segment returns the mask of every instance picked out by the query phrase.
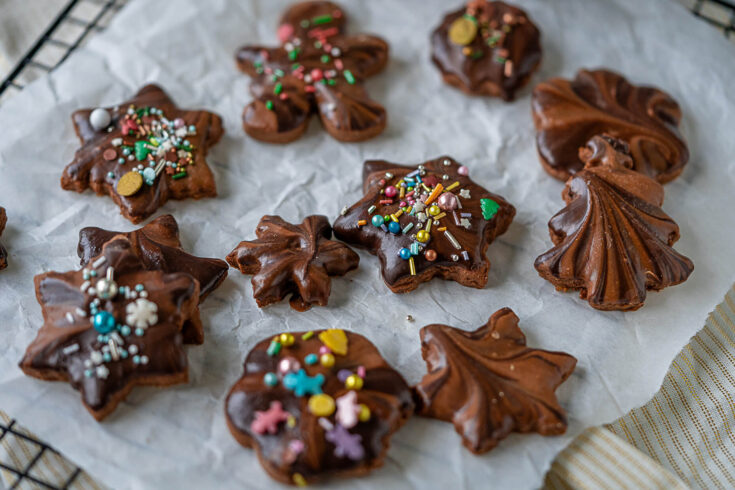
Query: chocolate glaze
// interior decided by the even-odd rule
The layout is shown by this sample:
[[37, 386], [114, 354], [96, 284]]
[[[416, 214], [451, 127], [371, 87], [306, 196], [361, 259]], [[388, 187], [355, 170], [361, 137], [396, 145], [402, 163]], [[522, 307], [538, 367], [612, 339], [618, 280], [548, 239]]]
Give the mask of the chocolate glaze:
[[[476, 0], [470, 2], [464, 7], [447, 15], [433, 33], [431, 38], [432, 48], [432, 60], [441, 72], [445, 82], [471, 95], [483, 95], [498, 96], [506, 100], [513, 100], [516, 90], [525, 85], [540, 63], [541, 58], [540, 31], [531, 21], [524, 11], [512, 5], [497, 1]], [[478, 33], [472, 42], [465, 46], [455, 44], [450, 40], [449, 31], [453, 22], [467, 14], [472, 11], [479, 24]], [[497, 32], [497, 40], [491, 47], [487, 40], [493, 38], [493, 32]], [[501, 28], [507, 24], [510, 28], [507, 33]], [[468, 48], [474, 55], [464, 54]], [[506, 60], [510, 61], [510, 69], [506, 68]], [[482, 34], [483, 30], [487, 31], [487, 37]], [[511, 20], [510, 24], [505, 20]]]
[[553, 176], [563, 181], [583, 168], [585, 163], [578, 157], [578, 149], [586, 144], [593, 136], [606, 133], [627, 143], [633, 160], [633, 169], [662, 183], [670, 182], [681, 173], [689, 158], [688, 148], [679, 131], [678, 126], [681, 119], [681, 111], [676, 101], [668, 94], [654, 87], [632, 85], [623, 76], [608, 70], [580, 70], [573, 80], [557, 78], [538, 84], [534, 89], [532, 103], [534, 120], [537, 131], [537, 147], [544, 168]]
[[[294, 332], [295, 344], [282, 350], [278, 356], [267, 355], [270, 338], [261, 341], [252, 349], [245, 360], [243, 376], [237, 381], [228, 394], [225, 405], [226, 416], [230, 430], [240, 443], [256, 450], [261, 464], [271, 477], [285, 483], [294, 484], [293, 474], [299, 473], [307, 483], [314, 483], [330, 476], [358, 476], [380, 466], [388, 448], [390, 436], [403, 425], [414, 409], [411, 391], [402, 376], [387, 364], [373, 344], [366, 337], [347, 331], [348, 351], [345, 356], [336, 355], [334, 367], [326, 368], [319, 364], [305, 367], [302, 361], [307, 354], [318, 353], [321, 343], [318, 339], [319, 330], [307, 342], [301, 339], [302, 332]], [[321, 373], [326, 378], [321, 390], [335, 399], [347, 393], [344, 383], [338, 379], [336, 374], [343, 369], [354, 371], [360, 366], [364, 366], [366, 372], [362, 389], [357, 391], [358, 403], [367, 405], [371, 413], [370, 421], [359, 423], [348, 431], [361, 436], [366, 455], [359, 461], [334, 456], [334, 444], [325, 441], [325, 431], [307, 407], [309, 396], [297, 397], [279, 383], [275, 388], [264, 385], [264, 375], [269, 372], [278, 373], [278, 363], [285, 355], [298, 359], [311, 377]], [[265, 411], [273, 400], [281, 401], [284, 409], [296, 418], [293, 428], [281, 423], [277, 434], [259, 434], [250, 430], [256, 411]], [[300, 440], [305, 444], [304, 450], [290, 463], [287, 458], [288, 442], [295, 439]], [[329, 420], [334, 423], [334, 415]]]
[[[84, 360], [90, 358], [92, 351], [99, 351], [102, 347], [89, 316], [82, 317], [75, 311], [79, 308], [87, 312], [94, 296], [79, 290], [84, 281], [82, 271], [44, 273], [35, 277], [36, 296], [43, 310], [44, 323], [35, 339], [28, 347], [20, 365], [25, 374], [45, 380], [67, 381], [81, 393], [84, 405], [96, 419], [100, 420], [112, 412], [136, 384], [162, 386], [186, 382], [188, 375], [187, 360], [183, 345], [188, 342], [201, 343], [203, 336], [197, 302], [199, 295], [199, 284], [188, 274], [171, 274], [146, 270], [127, 239], [119, 237], [105, 244], [102, 254], [107, 260], [101, 274], [109, 265], [115, 268], [115, 280], [119, 285], [133, 288], [139, 284], [144, 285], [148, 295], [147, 299], [158, 305], [158, 323], [147, 328], [142, 336], [132, 334], [124, 340], [138, 346], [140, 354], [149, 356], [147, 365], [134, 364], [133, 356], [106, 364], [109, 374], [106, 379], [85, 376]], [[99, 309], [112, 313], [118, 321], [124, 320], [126, 306], [129, 302], [118, 295], [117, 299], [103, 301]], [[79, 348], [70, 354], [64, 350], [76, 344]], [[67, 314], [71, 314], [74, 321], [70, 323]]]
[[[311, 114], [318, 114], [326, 130], [335, 138], [342, 141], [360, 141], [376, 136], [384, 129], [387, 119], [385, 109], [370, 98], [362, 85], [365, 79], [382, 71], [388, 60], [388, 44], [378, 37], [366, 35], [347, 36], [344, 32], [346, 20], [344, 12], [334, 3], [321, 1], [298, 3], [289, 8], [281, 19], [279, 26], [291, 26], [293, 33], [282, 34], [283, 47], [245, 46], [239, 50], [236, 57], [239, 68], [253, 78], [250, 89], [255, 100], [246, 107], [243, 116], [243, 127], [250, 136], [267, 142], [284, 143], [297, 139], [306, 130]], [[335, 84], [308, 83], [292, 69], [295, 63], [304, 67], [303, 73], [310, 74], [314, 70], [336, 70]], [[318, 30], [332, 33], [321, 47], [315, 48], [313, 32]], [[312, 20], [327, 15], [332, 20], [314, 26]], [[325, 51], [325, 43], [341, 52], [335, 57]], [[298, 42], [297, 56], [290, 55], [285, 46], [294, 46]], [[345, 75], [346, 70], [354, 77], [354, 83], [350, 83]], [[303, 21], [312, 22], [308, 28], [300, 27]], [[275, 82], [273, 73], [284, 72]], [[330, 57], [327, 63], [321, 58], [326, 55]], [[277, 84], [283, 92], [277, 94]]]
[[[7, 251], [0, 242], [0, 270], [7, 268]], [[7, 220], [6, 210], [2, 207], [0, 207], [0, 234], [1, 236], [6, 226]]]
[[592, 138], [586, 147], [580, 151], [580, 157], [586, 166], [568, 181], [562, 195], [567, 205], [549, 221], [549, 228], [554, 247], [537, 258], [534, 264], [540, 275], [562, 290], [579, 289], [581, 298], [587, 299], [593, 308], [604, 310], [635, 310], [643, 305], [647, 290], [659, 290], [685, 281], [694, 269], [691, 260], [677, 253], [671, 246], [679, 239], [679, 227], [661, 208], [664, 196], [663, 187], [653, 179], [631, 169], [633, 162], [625, 144], [608, 136]]
[[227, 262], [245, 274], [252, 274], [253, 293], [259, 308], [282, 300], [290, 295], [290, 306], [298, 311], [307, 311], [313, 304], [326, 307], [331, 289], [330, 276], [341, 276], [358, 267], [360, 257], [346, 245], [332, 240], [332, 228], [325, 216], [313, 215], [306, 218], [298, 226], [288, 223], [278, 216], [263, 216], [256, 230], [257, 240], [241, 242], [227, 257]]
[[[179, 109], [166, 93], [157, 85], [146, 85], [133, 98], [113, 108], [106, 108], [112, 116], [113, 131], [95, 130], [88, 120], [93, 109], [78, 110], [71, 116], [82, 146], [76, 153], [74, 159], [64, 170], [61, 180], [61, 187], [66, 190], [82, 192], [90, 188], [99, 195], [108, 194], [120, 208], [122, 215], [134, 223], [138, 223], [149, 217], [170, 199], [180, 199], [210, 197], [216, 196], [216, 188], [213, 175], [205, 160], [209, 147], [217, 143], [224, 133], [221, 118], [215, 114], [205, 111], [191, 111]], [[194, 164], [187, 167], [188, 177], [175, 179], [164, 171], [156, 180], [153, 186], [144, 185], [140, 191], [129, 197], [121, 196], [116, 189], [117, 181], [141, 162], [134, 160], [121, 164], [117, 163], [117, 158], [122, 156], [120, 149], [112, 146], [112, 140], [122, 137], [120, 123], [130, 104], [140, 107], [149, 106], [163, 110], [168, 119], [182, 118], [187, 126], [196, 126], [196, 135], [188, 137], [194, 146]], [[114, 149], [117, 153], [116, 158], [109, 160], [104, 158], [104, 151]]]
[[[486, 251], [490, 243], [507, 230], [515, 214], [515, 208], [501, 197], [488, 191], [475, 183], [467, 176], [459, 173], [460, 165], [450, 157], [445, 156], [423, 163], [427, 175], [448, 186], [455, 182], [461, 183], [455, 190], [466, 189], [470, 192], [470, 198], [459, 198], [462, 208], [457, 212], [472, 213], [470, 229], [457, 225], [449, 212], [434, 229], [445, 226], [468, 253], [470, 260], [453, 261], [451, 257], [460, 253], [438, 230], [427, 246], [438, 254], [436, 260], [430, 261], [422, 254], [415, 256], [416, 276], [411, 275], [408, 261], [398, 255], [400, 249], [409, 247], [413, 241], [410, 236], [422, 228], [416, 226], [407, 234], [392, 234], [373, 226], [368, 209], [373, 205], [379, 206], [373, 214], [385, 215], [396, 212], [399, 208], [399, 199], [393, 204], [383, 206], [379, 204], [381, 197], [381, 181], [388, 172], [394, 176], [386, 182], [395, 183], [414, 170], [417, 166], [404, 166], [383, 161], [366, 161], [363, 168], [363, 190], [366, 195], [335, 221], [333, 228], [337, 238], [352, 245], [363, 247], [379, 258], [382, 276], [387, 286], [394, 292], [401, 293], [413, 290], [421, 283], [436, 277], [455, 281], [466, 286], [480, 288], [486, 285], [490, 263], [486, 256]], [[490, 198], [499, 205], [498, 213], [489, 220], [483, 218], [480, 208], [480, 199]], [[398, 220], [402, 228], [414, 220], [404, 213]], [[358, 220], [367, 220], [367, 225], [358, 225]]]
[[566, 432], [566, 415], [555, 396], [555, 389], [571, 375], [578, 361], [566, 353], [527, 348], [525, 336], [518, 326], [519, 319], [510, 308], [503, 308], [492, 315], [486, 324], [471, 333], [445, 325], [434, 324], [421, 328], [422, 354], [429, 371], [415, 388], [419, 402], [418, 414], [453, 423], [465, 446], [474, 453], [479, 454], [489, 451], [512, 432], [537, 432], [543, 435], [557, 435]]
[[162, 215], [141, 228], [127, 233], [107, 230], [95, 227], [86, 227], [79, 232], [79, 242], [77, 251], [83, 267], [93, 261], [101, 252], [105, 243], [119, 235], [125, 236], [131, 243], [135, 252], [147, 270], [160, 270], [167, 273], [181, 272], [189, 274], [200, 283], [200, 303], [226, 279], [229, 267], [225, 261], [212, 258], [201, 258], [184, 252], [179, 239], [179, 227], [174, 217], [170, 215]]

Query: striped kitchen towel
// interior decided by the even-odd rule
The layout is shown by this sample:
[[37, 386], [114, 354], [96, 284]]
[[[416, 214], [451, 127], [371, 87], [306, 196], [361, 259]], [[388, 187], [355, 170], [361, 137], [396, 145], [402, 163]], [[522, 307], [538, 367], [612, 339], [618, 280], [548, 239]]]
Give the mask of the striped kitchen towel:
[[547, 476], [546, 486], [553, 489], [562, 488], [735, 488], [735, 353], [735, 286], [708, 317], [705, 325], [673, 361], [660, 390], [651, 401], [604, 428], [594, 428], [585, 432], [558, 456]]

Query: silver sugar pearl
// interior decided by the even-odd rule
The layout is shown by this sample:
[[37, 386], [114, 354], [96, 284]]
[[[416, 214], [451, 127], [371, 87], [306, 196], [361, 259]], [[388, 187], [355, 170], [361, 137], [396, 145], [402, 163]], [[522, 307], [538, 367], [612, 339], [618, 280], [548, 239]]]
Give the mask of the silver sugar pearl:
[[118, 292], [118, 286], [114, 279], [114, 269], [108, 266], [105, 278], [99, 280], [96, 284], [96, 292], [98, 297], [107, 300], [114, 298]]

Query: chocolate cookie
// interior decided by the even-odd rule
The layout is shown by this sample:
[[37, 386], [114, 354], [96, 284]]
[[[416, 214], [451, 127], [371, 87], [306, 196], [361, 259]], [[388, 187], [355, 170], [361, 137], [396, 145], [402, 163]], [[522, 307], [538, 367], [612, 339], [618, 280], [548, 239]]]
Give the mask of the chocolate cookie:
[[577, 360], [566, 353], [527, 348], [525, 336], [518, 326], [519, 319], [510, 308], [503, 308], [492, 315], [486, 324], [471, 333], [438, 323], [421, 328], [422, 355], [427, 364], [429, 372], [415, 388], [420, 405], [417, 411], [420, 415], [453, 423], [466, 448], [477, 454], [489, 451], [512, 432], [537, 432], [543, 435], [556, 435], [564, 433], [567, 425], [565, 413], [555, 397], [555, 389], [573, 373]]
[[131, 243], [134, 251], [147, 270], [160, 270], [167, 273], [187, 273], [197, 280], [200, 286], [200, 303], [225, 280], [229, 267], [225, 261], [218, 259], [197, 257], [184, 251], [179, 240], [179, 228], [174, 216], [165, 215], [157, 218], [143, 227], [131, 232], [116, 232], [94, 227], [88, 227], [81, 230], [79, 235], [78, 254], [81, 260], [81, 265], [85, 266], [98, 256], [107, 242], [120, 235], [125, 236]]
[[523, 10], [500, 1], [472, 0], [464, 7], [447, 15], [432, 34], [432, 60], [439, 69], [445, 82], [471, 95], [496, 96], [508, 101], [513, 99], [516, 91], [527, 83], [532, 74], [537, 68], [541, 59], [540, 32]]
[[61, 180], [62, 189], [80, 192], [90, 188], [99, 195], [108, 194], [120, 208], [122, 215], [134, 223], [139, 223], [153, 214], [170, 199], [194, 199], [217, 196], [214, 178], [205, 160], [209, 147], [217, 143], [223, 134], [221, 117], [207, 111], [189, 111], [179, 109], [164, 91], [156, 85], [147, 85], [130, 100], [112, 108], [85, 109], [75, 112], [72, 117], [76, 131], [82, 143], [73, 160], [64, 170]]
[[560, 290], [579, 289], [581, 298], [586, 299], [593, 308], [604, 310], [635, 310], [643, 305], [647, 290], [659, 290], [685, 281], [693, 270], [693, 262], [675, 251], [671, 246], [679, 239], [679, 227], [661, 208], [664, 196], [663, 187], [653, 179], [633, 170], [633, 161], [625, 143], [607, 136], [592, 138], [586, 147], [580, 150], [579, 157], [586, 165], [568, 181], [562, 195], [567, 205], [549, 221], [549, 228], [554, 247], [537, 258], [534, 264], [540, 275]]
[[[0, 245], [0, 270], [7, 268], [7, 252], [1, 243]], [[6, 226], [7, 220], [6, 212], [4, 208], [0, 207], [0, 234], [1, 236]]]
[[584, 163], [578, 156], [578, 149], [583, 146], [594, 136], [604, 133], [621, 140], [629, 145], [633, 163], [633, 169], [664, 184], [675, 179], [682, 171], [689, 158], [688, 148], [677, 127], [681, 119], [681, 111], [676, 101], [668, 94], [654, 87], [631, 85], [622, 75], [606, 70], [581, 70], [572, 81], [558, 78], [538, 84], [533, 91], [532, 103], [534, 120], [537, 132], [537, 146], [541, 161], [547, 172], [557, 179], [566, 180], [584, 167]]
[[515, 208], [498, 195], [489, 192], [471, 180], [466, 167], [445, 156], [413, 167], [378, 161], [366, 161], [363, 170], [363, 188], [365, 196], [350, 208], [345, 207], [334, 225], [335, 237], [348, 243], [364, 247], [379, 257], [382, 277], [389, 288], [396, 293], [408, 292], [436, 276], [471, 287], [482, 288], [487, 282], [490, 264], [485, 254], [490, 243], [507, 230], [515, 214]]
[[298, 3], [289, 8], [282, 17], [277, 31], [282, 47], [245, 46], [237, 52], [237, 64], [242, 71], [253, 78], [249, 88], [255, 100], [246, 107], [243, 116], [243, 128], [252, 138], [271, 143], [286, 143], [297, 139], [305, 132], [312, 114], [318, 114], [325, 129], [336, 139], [349, 142], [362, 141], [378, 135], [386, 126], [387, 118], [385, 109], [370, 98], [363, 86], [364, 80], [382, 71], [388, 60], [388, 44], [378, 37], [366, 35], [345, 35], [346, 15], [336, 4], [324, 1]]
[[390, 436], [403, 425], [414, 409], [411, 391], [401, 375], [388, 365], [373, 344], [361, 335], [336, 329], [311, 332], [285, 333], [258, 343], [245, 359], [243, 376], [234, 384], [227, 397], [225, 408], [229, 430], [241, 445], [256, 449], [261, 464], [271, 477], [281, 482], [300, 486], [322, 480], [329, 476], [359, 476], [381, 466], [389, 445]]
[[313, 215], [304, 219], [300, 225], [294, 225], [277, 216], [263, 216], [256, 230], [257, 241], [242, 241], [227, 257], [227, 262], [245, 274], [252, 274], [253, 293], [259, 308], [282, 300], [290, 295], [290, 306], [297, 311], [306, 311], [313, 305], [326, 306], [330, 293], [330, 276], [341, 276], [358, 267], [360, 257], [346, 245], [332, 240], [332, 229], [325, 216]]
[[187, 359], [183, 343], [203, 343], [203, 332], [198, 309], [199, 285], [189, 274], [169, 274], [159, 271], [149, 271], [138, 257], [131, 243], [122, 236], [105, 244], [100, 257], [83, 270], [63, 273], [49, 272], [35, 277], [36, 294], [43, 311], [44, 323], [35, 339], [27, 349], [20, 366], [25, 374], [44, 380], [67, 381], [82, 394], [82, 403], [97, 420], [101, 420], [111, 413], [136, 385], [165, 386], [188, 382]]

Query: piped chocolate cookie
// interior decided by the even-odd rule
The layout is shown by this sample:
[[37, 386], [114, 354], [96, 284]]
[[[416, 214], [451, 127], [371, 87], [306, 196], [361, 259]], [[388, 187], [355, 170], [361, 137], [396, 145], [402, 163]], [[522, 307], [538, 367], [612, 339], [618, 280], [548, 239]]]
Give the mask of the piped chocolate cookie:
[[331, 290], [330, 276], [341, 276], [358, 267], [360, 257], [345, 244], [332, 240], [332, 228], [325, 216], [314, 215], [306, 217], [299, 225], [288, 223], [278, 216], [263, 216], [256, 230], [257, 239], [253, 241], [242, 241], [227, 257], [227, 262], [245, 274], [252, 274], [253, 293], [259, 307], [263, 307], [290, 297], [289, 303], [296, 311], [306, 311], [314, 305], [326, 306]]
[[81, 230], [79, 234], [78, 254], [81, 260], [81, 265], [86, 266], [98, 256], [106, 243], [121, 234], [130, 241], [132, 248], [146, 269], [174, 273], [180, 272], [190, 274], [200, 284], [200, 302], [223, 282], [227, 276], [229, 267], [224, 260], [212, 258], [203, 258], [192, 255], [183, 250], [179, 237], [179, 227], [174, 217], [170, 215], [162, 215], [139, 229], [129, 232], [110, 231], [95, 227], [88, 227]]
[[386, 127], [387, 117], [384, 107], [371, 99], [363, 85], [366, 79], [382, 71], [388, 60], [388, 44], [379, 37], [368, 35], [346, 35], [346, 16], [341, 8], [331, 1], [299, 2], [289, 8], [281, 18], [277, 34], [282, 46], [275, 48], [260, 46], [246, 46], [237, 51], [237, 66], [252, 78], [250, 90], [255, 100], [246, 107], [243, 114], [243, 128], [252, 138], [271, 143], [286, 143], [299, 138], [306, 130], [312, 114], [318, 115], [324, 127], [335, 139], [348, 142], [362, 141], [378, 135]]
[[180, 110], [165, 92], [157, 85], [146, 85], [131, 99], [115, 107], [78, 110], [72, 117], [76, 132], [82, 144], [71, 163], [65, 168], [61, 180], [62, 189], [80, 192], [90, 188], [99, 195], [109, 195], [120, 208], [122, 215], [134, 223], [139, 223], [152, 215], [170, 199], [195, 199], [217, 196], [214, 177], [205, 160], [209, 148], [219, 141], [223, 133], [221, 117], [206, 111]]
[[580, 297], [587, 300], [591, 307], [602, 310], [635, 310], [643, 306], [647, 290], [658, 290], [684, 282], [694, 269], [692, 261], [675, 251], [671, 246], [679, 239], [679, 227], [661, 208], [664, 197], [663, 187], [656, 180], [636, 171], [627, 144], [607, 136], [595, 136], [579, 153], [579, 159], [585, 163], [585, 167], [569, 179], [562, 194], [567, 205], [549, 221], [549, 230], [554, 247], [537, 257], [535, 266], [540, 275], [560, 290], [580, 290]]
[[402, 426], [414, 410], [411, 390], [400, 374], [387, 364], [373, 344], [362, 335], [338, 329], [285, 333], [258, 343], [248, 354], [244, 363], [244, 373], [231, 389], [224, 404], [229, 430], [241, 445], [255, 449], [262, 466], [271, 477], [283, 483], [300, 486], [317, 482], [332, 476], [345, 477], [363, 475], [382, 465], [392, 434]]
[[439, 70], [445, 82], [471, 95], [494, 96], [509, 100], [513, 99], [517, 90], [527, 84], [532, 74], [538, 68], [541, 58], [540, 32], [522, 9], [500, 1], [472, 0], [460, 9], [447, 15], [431, 36], [432, 60]]
[[363, 168], [363, 185], [364, 197], [350, 207], [345, 207], [333, 226], [336, 237], [349, 244], [363, 247], [379, 257], [381, 274], [387, 286], [395, 293], [407, 293], [435, 277], [452, 280], [469, 287], [483, 288], [487, 282], [490, 263], [486, 256], [486, 251], [491, 242], [507, 230], [515, 214], [515, 208], [501, 197], [488, 191], [470, 180], [468, 168], [445, 156], [414, 166], [404, 166], [383, 161], [366, 161]]
[[584, 168], [585, 162], [578, 157], [579, 148], [584, 147], [592, 137], [604, 133], [621, 140], [629, 146], [633, 169], [663, 184], [676, 178], [682, 171], [689, 158], [688, 148], [678, 128], [682, 115], [679, 105], [670, 95], [655, 87], [632, 85], [621, 75], [607, 70], [580, 70], [573, 80], [556, 78], [538, 84], [533, 91], [532, 104], [533, 116], [537, 132], [536, 141], [542, 165], [551, 176], [564, 181]]
[[565, 412], [557, 401], [555, 390], [573, 373], [577, 360], [565, 353], [530, 348], [526, 346], [526, 339], [518, 325], [519, 319], [510, 308], [503, 308], [492, 315], [486, 324], [471, 332], [439, 324], [429, 325], [421, 329], [422, 354], [429, 371], [415, 388], [419, 404], [417, 414], [453, 423], [466, 448], [477, 454], [489, 451], [512, 432], [536, 432], [543, 435], [556, 435], [565, 433], [567, 425]]
[[83, 270], [63, 273], [49, 272], [35, 277], [36, 296], [42, 308], [44, 323], [19, 364], [26, 375], [49, 381], [65, 381], [81, 392], [83, 404], [98, 421], [110, 414], [136, 385], [166, 386], [188, 382], [187, 357], [183, 347], [185, 343], [202, 344], [203, 332], [198, 309], [199, 285], [189, 274], [173, 274], [147, 270], [127, 239], [120, 237], [107, 243], [99, 256]]

